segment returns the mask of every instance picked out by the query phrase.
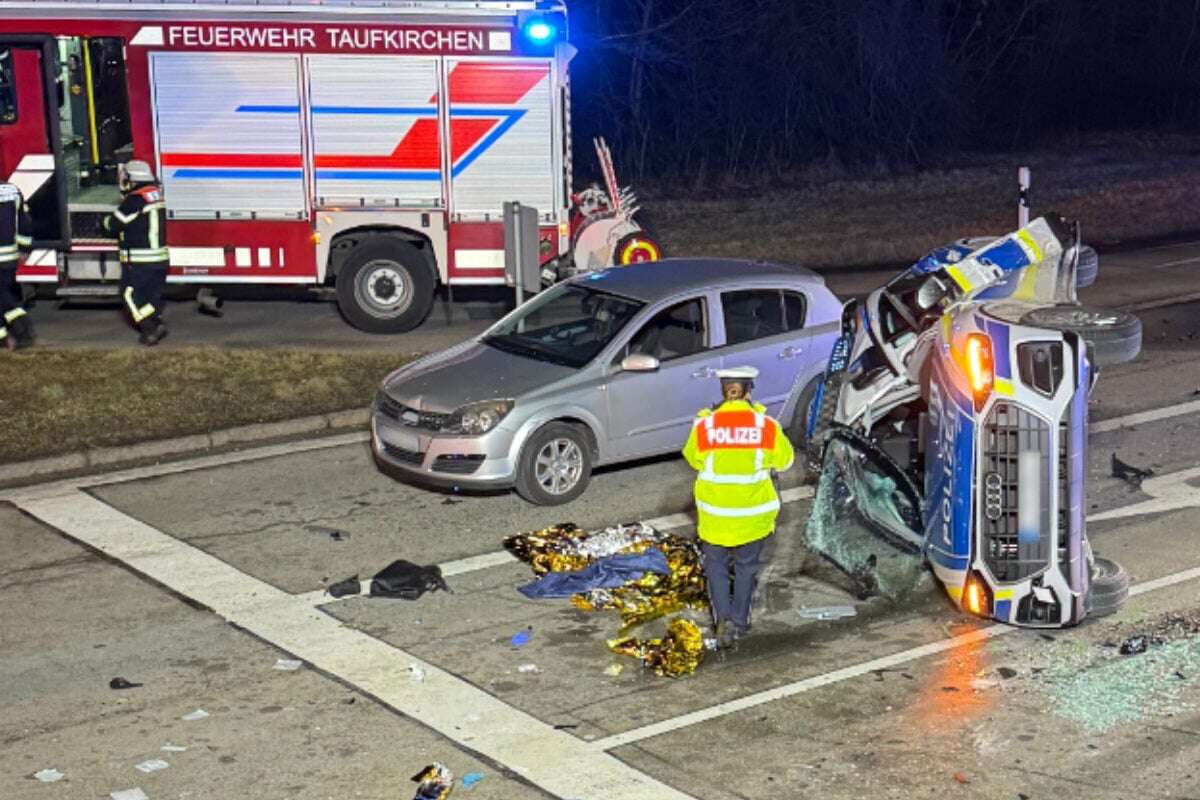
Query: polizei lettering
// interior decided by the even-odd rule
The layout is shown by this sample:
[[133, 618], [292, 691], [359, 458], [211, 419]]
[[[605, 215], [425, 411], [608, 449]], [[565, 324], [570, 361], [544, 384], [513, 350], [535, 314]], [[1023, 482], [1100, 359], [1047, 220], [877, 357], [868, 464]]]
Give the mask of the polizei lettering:
[[481, 52], [488, 50], [485, 30], [440, 28], [303, 27], [212, 25], [167, 25], [166, 44], [173, 47], [248, 50], [302, 50], [324, 52]]
[[707, 433], [710, 444], [714, 446], [729, 445], [760, 445], [762, 441], [762, 429], [755, 427], [715, 427]]

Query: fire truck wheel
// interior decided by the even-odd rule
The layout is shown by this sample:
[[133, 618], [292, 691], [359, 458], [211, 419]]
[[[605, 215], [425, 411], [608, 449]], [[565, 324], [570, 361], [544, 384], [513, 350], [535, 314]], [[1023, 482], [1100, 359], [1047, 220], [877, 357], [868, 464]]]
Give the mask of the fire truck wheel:
[[639, 231], [625, 235], [619, 240], [613, 251], [613, 261], [615, 265], [624, 266], [634, 263], [657, 261], [662, 258], [662, 250], [658, 243], [643, 231]]
[[434, 279], [420, 251], [410, 243], [390, 237], [366, 238], [351, 251], [337, 276], [336, 289], [339, 310], [352, 326], [373, 333], [397, 333], [409, 331], [421, 323], [428, 314], [434, 299]]
[[579, 426], [560, 422], [550, 422], [534, 432], [522, 449], [518, 461], [515, 488], [520, 496], [533, 504], [548, 506], [566, 504], [581, 495], [589, 483], [592, 466], [592, 453], [587, 434]]

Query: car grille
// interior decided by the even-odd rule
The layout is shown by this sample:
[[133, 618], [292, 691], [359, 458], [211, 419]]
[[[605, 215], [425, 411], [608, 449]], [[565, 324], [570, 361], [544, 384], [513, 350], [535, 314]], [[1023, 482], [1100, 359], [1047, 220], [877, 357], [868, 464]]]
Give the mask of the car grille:
[[432, 467], [434, 472], [464, 475], [472, 474], [478, 470], [486, 457], [482, 454], [464, 454], [438, 455]]
[[[983, 423], [982, 472], [978, 494], [981, 511], [981, 542], [985, 562], [997, 582], [1015, 582], [1036, 574], [1048, 566], [1051, 541], [1048, 489], [1050, 430], [1046, 422], [1011, 403], [996, 402]], [[1036, 464], [1039, 485], [1022, 485], [1022, 452], [1028, 469]], [[1022, 500], [1027, 505], [1025, 520], [1028, 527], [1023, 533], [1020, 528]]]
[[1053, 396], [1064, 378], [1063, 347], [1062, 342], [1027, 342], [1017, 345], [1018, 372], [1021, 382], [1026, 386], [1048, 397]]
[[423, 462], [424, 458], [424, 454], [418, 451], [413, 451], [398, 447], [383, 440], [381, 444], [383, 452], [392, 459], [411, 465], [420, 466]]
[[382, 391], [377, 396], [376, 407], [380, 413], [406, 426], [434, 432], [442, 431], [451, 415], [417, 410], [398, 402]]

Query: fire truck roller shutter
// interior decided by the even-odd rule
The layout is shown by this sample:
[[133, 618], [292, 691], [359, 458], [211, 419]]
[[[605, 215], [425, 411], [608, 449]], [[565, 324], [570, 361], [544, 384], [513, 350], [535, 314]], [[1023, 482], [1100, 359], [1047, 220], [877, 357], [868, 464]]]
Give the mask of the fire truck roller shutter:
[[413, 329], [423, 321], [432, 307], [436, 285], [435, 274], [428, 247], [422, 247], [402, 233], [372, 232], [358, 237], [338, 270], [335, 285], [339, 310], [347, 321], [356, 328], [372, 333], [400, 333]]
[[314, 148], [315, 191], [317, 206], [435, 208], [442, 206], [437, 59], [411, 56], [318, 55], [306, 57]]
[[161, 174], [169, 214], [184, 217], [212, 217], [231, 213], [271, 218], [304, 218], [307, 214], [299, 101], [299, 56], [276, 54], [152, 53], [152, 68], [155, 114]]
[[562, 181], [554, 175], [554, 129], [551, 61], [536, 59], [509, 59], [504, 61], [446, 60], [450, 98], [451, 154], [451, 188], [454, 212], [467, 218], [501, 214], [504, 202], [514, 200], [537, 209], [542, 214], [552, 214], [556, 204], [555, 187]]

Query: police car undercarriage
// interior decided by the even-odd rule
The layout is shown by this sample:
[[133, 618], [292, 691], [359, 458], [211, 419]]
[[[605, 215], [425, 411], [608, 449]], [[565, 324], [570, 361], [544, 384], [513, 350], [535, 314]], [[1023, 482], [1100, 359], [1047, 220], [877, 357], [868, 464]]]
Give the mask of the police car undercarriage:
[[1101, 367], [1134, 359], [1141, 348], [1141, 321], [1129, 314], [1081, 306], [1075, 289], [1096, 279], [1096, 253], [1080, 243], [1078, 227], [1051, 213], [1004, 237], [962, 240], [935, 250], [865, 299], [845, 304], [840, 337], [809, 415], [807, 455], [811, 472], [820, 472], [815, 506], [807, 528], [808, 545], [848, 575], [859, 594], [901, 601], [932, 576], [959, 608], [970, 614], [1022, 626], [1061, 627], [1116, 610], [1128, 595], [1129, 577], [1120, 566], [1091, 552], [1084, 519], [1088, 398]]

